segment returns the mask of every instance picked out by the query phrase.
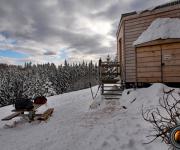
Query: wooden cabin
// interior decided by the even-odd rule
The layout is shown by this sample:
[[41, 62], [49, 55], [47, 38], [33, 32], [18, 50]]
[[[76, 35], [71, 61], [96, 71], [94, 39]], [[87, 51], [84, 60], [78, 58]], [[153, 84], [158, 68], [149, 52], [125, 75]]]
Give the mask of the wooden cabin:
[[154, 39], [150, 41], [141, 42], [140, 44], [134, 44], [135, 41], [151, 26], [152, 22], [159, 18], [180, 18], [180, 0], [175, 1], [167, 3], [156, 7], [150, 10], [145, 10], [141, 12], [133, 12], [125, 14], [122, 14], [117, 33], [117, 50], [118, 58], [121, 67], [120, 71], [121, 77], [122, 82], [126, 84], [126, 86], [147, 83], [162, 82], [167, 83], [171, 83], [176, 82], [180, 83], [180, 42], [179, 38], [172, 38]]

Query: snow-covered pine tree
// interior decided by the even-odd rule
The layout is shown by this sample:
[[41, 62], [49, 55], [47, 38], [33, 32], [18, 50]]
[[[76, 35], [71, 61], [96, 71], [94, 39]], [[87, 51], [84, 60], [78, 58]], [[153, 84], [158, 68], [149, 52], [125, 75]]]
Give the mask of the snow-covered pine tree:
[[40, 64], [35, 65], [30, 62], [25, 63], [24, 67], [12, 65], [0, 64], [0, 106], [2, 106], [14, 103], [14, 100], [18, 98], [25, 98], [23, 97], [31, 98], [42, 95], [47, 96], [58, 94], [75, 90], [83, 89], [88, 87], [88, 82], [92, 82], [93, 85], [97, 84], [97, 74], [98, 67], [93, 64], [92, 61], [89, 64], [85, 62], [80, 63], [71, 65], [65, 59], [64, 66], [60, 65], [56, 67], [54, 63]]

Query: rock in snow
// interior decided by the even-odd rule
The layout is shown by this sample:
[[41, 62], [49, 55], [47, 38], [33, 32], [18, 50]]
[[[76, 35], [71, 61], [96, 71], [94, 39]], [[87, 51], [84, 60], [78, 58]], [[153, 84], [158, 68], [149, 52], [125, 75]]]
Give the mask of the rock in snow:
[[180, 38], [180, 19], [178, 18], [159, 18], [155, 20], [154, 20], [151, 24], [138, 38], [133, 44], [133, 45], [137, 45], [151, 41], [159, 39], [177, 38]]
[[[4, 122], [0, 121], [0, 149], [3, 150], [146, 150], [165, 150], [169, 148], [166, 144], [162, 143], [160, 139], [148, 145], [144, 145], [143, 142], [147, 142], [146, 136], [150, 134], [149, 130], [151, 129], [149, 124], [142, 119], [141, 112], [142, 104], [147, 107], [157, 105], [159, 97], [162, 96], [163, 88], [170, 89], [162, 84], [153, 84], [151, 87], [139, 89], [129, 89], [124, 91], [120, 99], [120, 103], [116, 105], [104, 105], [94, 110], [89, 109], [90, 104], [92, 103], [92, 99], [90, 89], [73, 92], [51, 97], [49, 97], [47, 106], [40, 107], [39, 112], [43, 111], [49, 107], [54, 107], [54, 113], [48, 122], [36, 122], [28, 123], [19, 118], [13, 120], [8, 122]], [[11, 113], [12, 106], [0, 108], [0, 119]], [[8, 128], [4, 124], [12, 125], [13, 128]], [[93, 91], [97, 91], [97, 87], [94, 87]], [[98, 95], [97, 99], [101, 99], [101, 95]], [[134, 98], [137, 100], [131, 103]], [[123, 109], [122, 106], [124, 106], [128, 109]], [[129, 94], [126, 93], [130, 90]]]

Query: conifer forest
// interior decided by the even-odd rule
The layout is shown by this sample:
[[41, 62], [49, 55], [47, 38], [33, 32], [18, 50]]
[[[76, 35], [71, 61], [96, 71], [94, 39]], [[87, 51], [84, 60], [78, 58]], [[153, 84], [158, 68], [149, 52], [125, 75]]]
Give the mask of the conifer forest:
[[25, 98], [32, 99], [38, 96], [51, 96], [61, 94], [72, 91], [83, 89], [89, 87], [89, 82], [91, 82], [91, 85], [98, 85], [98, 69], [97, 65], [91, 62], [87, 63], [83, 62], [78, 64], [69, 64], [65, 59], [64, 65], [57, 66], [53, 63], [41, 64], [36, 65], [31, 63], [32, 62], [27, 63], [23, 66], [0, 64], [0, 107], [12, 104], [14, 103], [16, 99], [21, 98]]

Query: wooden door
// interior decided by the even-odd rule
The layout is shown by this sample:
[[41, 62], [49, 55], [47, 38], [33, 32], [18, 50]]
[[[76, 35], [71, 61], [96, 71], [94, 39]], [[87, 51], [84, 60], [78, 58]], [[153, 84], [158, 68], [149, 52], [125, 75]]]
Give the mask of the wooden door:
[[163, 66], [162, 67], [162, 74], [163, 82], [180, 82], [180, 43], [171, 43], [169, 44], [164, 44], [161, 46], [162, 50], [162, 62]]
[[137, 71], [136, 69], [137, 77], [137, 82], [147, 82], [151, 83], [156, 82], [162, 82], [162, 78], [161, 73], [162, 75], [161, 66], [161, 47], [160, 45], [157, 45], [153, 46], [147, 46], [136, 48], [136, 57]]

